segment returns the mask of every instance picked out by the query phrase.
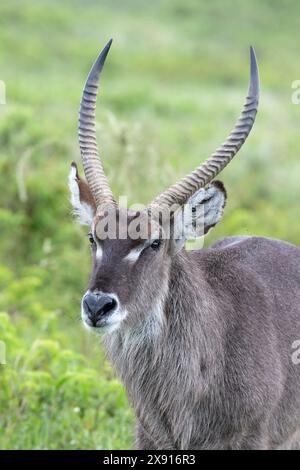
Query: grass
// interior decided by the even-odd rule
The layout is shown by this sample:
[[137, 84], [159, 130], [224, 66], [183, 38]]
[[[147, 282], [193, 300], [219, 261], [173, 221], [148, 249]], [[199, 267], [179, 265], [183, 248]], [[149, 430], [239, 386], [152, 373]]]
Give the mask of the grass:
[[238, 115], [246, 93], [248, 77], [248, 46], [255, 45], [260, 67], [262, 89], [260, 109], [253, 133], [236, 159], [221, 175], [230, 194], [224, 219], [207, 239], [207, 244], [224, 235], [255, 233], [285, 239], [299, 245], [300, 235], [299, 202], [300, 142], [298, 135], [300, 107], [292, 104], [292, 82], [300, 77], [299, 47], [296, 40], [300, 25], [299, 7], [297, 0], [229, 1], [213, 0], [209, 1], [152, 0], [102, 1], [13, 0], [0, 5], [0, 79], [5, 81], [7, 104], [0, 107], [0, 283], [0, 309], [4, 312], [0, 319], [0, 339], [7, 343], [7, 366], [0, 366], [0, 448], [130, 448], [133, 444], [133, 419], [124, 392], [107, 363], [100, 345], [82, 331], [79, 321], [79, 302], [84, 291], [90, 264], [88, 246], [83, 230], [71, 220], [66, 181], [70, 162], [79, 159], [77, 140], [77, 115], [82, 87], [90, 65], [110, 36], [115, 40], [103, 76], [97, 114], [99, 139], [106, 169], [115, 193], [128, 195], [130, 202], [148, 202], [160, 191], [197, 165], [224, 140]]

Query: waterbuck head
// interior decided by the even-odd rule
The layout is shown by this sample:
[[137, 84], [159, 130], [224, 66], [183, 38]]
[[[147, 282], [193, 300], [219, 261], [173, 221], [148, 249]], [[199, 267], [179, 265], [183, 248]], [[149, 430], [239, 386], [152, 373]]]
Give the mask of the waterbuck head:
[[129, 211], [118, 206], [109, 185], [98, 150], [95, 127], [95, 112], [99, 78], [112, 41], [109, 41], [95, 62], [88, 76], [83, 92], [79, 116], [79, 140], [81, 155], [86, 181], [80, 178], [76, 164], [72, 164], [69, 179], [73, 209], [80, 222], [90, 226], [89, 238], [92, 252], [93, 266], [88, 289], [82, 300], [82, 317], [86, 326], [99, 331], [109, 331], [124, 326], [129, 328], [155, 317], [163, 321], [163, 305], [168, 291], [169, 275], [174, 257], [182, 255], [186, 238], [205, 235], [221, 218], [226, 198], [226, 194], [223, 184], [217, 181], [211, 182], [230, 161], [242, 146], [250, 132], [254, 122], [258, 106], [259, 86], [258, 72], [254, 49], [250, 49], [250, 84], [247, 98], [241, 114], [232, 132], [223, 144], [200, 166], [154, 199], [148, 207], [141, 211]]

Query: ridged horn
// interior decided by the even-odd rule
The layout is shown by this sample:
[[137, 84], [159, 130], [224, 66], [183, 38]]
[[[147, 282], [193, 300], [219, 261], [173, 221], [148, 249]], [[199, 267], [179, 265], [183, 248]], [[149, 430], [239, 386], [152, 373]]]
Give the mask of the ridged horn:
[[96, 137], [95, 116], [97, 95], [100, 75], [102, 71], [104, 64], [112, 42], [111, 38], [96, 60], [90, 71], [84, 88], [80, 105], [78, 129], [79, 143], [84, 172], [90, 189], [94, 197], [97, 208], [103, 205], [116, 205], [114, 197], [109, 185], [108, 180], [105, 174], [99, 153]]
[[250, 47], [250, 79], [248, 93], [242, 112], [233, 130], [223, 144], [200, 166], [188, 175], [182, 178], [175, 184], [155, 198], [151, 204], [150, 209], [154, 206], [165, 206], [169, 207], [175, 204], [183, 205], [195, 192], [206, 185], [220, 173], [233, 158], [237, 153], [244, 143], [250, 132], [254, 123], [258, 107], [259, 99], [259, 78], [258, 67], [255, 54], [253, 47]]

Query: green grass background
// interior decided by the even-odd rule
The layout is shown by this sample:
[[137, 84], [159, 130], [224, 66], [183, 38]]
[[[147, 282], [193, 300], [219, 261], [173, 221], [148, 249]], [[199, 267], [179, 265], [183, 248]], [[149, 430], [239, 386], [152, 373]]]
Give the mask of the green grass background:
[[115, 193], [128, 195], [130, 202], [147, 202], [157, 193], [203, 161], [224, 139], [238, 115], [246, 93], [248, 77], [248, 46], [255, 45], [260, 66], [261, 80], [261, 105], [253, 133], [235, 160], [222, 174], [229, 196], [224, 219], [208, 238], [207, 243], [225, 235], [253, 233], [281, 238], [299, 245], [300, 107], [292, 104], [292, 82], [300, 77], [300, 6], [297, 0], [209, 0], [119, 0], [105, 1], [12, 0], [0, 3], [0, 79], [5, 82], [7, 104], [0, 107], [0, 338], [6, 343], [8, 364], [0, 366], [0, 449], [124, 449], [133, 447], [133, 417], [122, 386], [115, 377], [96, 338], [91, 337], [81, 328], [79, 310], [81, 295], [85, 291], [90, 263], [89, 247], [84, 228], [75, 225], [71, 218], [67, 180], [70, 161], [79, 159], [77, 140], [77, 114], [83, 84], [90, 66], [101, 48], [112, 35], [114, 42], [103, 76], [97, 114], [98, 134], [106, 169]]

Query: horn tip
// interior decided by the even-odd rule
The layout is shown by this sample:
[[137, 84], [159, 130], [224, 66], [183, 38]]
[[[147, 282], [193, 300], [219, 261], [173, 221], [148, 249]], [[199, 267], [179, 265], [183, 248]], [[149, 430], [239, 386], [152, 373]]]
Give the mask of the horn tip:
[[111, 46], [113, 39], [111, 38], [107, 43], [98, 56], [88, 76], [86, 85], [94, 84], [98, 84], [99, 77], [101, 73], [107, 56]]
[[111, 37], [105, 46], [100, 54], [101, 56], [102, 54], [106, 56], [110, 48], [113, 41], [113, 37], [112, 39]]
[[99, 55], [97, 60], [99, 68], [102, 69], [103, 66], [107, 55], [110, 49], [111, 45], [113, 41], [113, 40], [111, 37]]
[[250, 46], [250, 77], [249, 92], [249, 96], [259, 99], [259, 74], [257, 61], [255, 51], [253, 46]]

